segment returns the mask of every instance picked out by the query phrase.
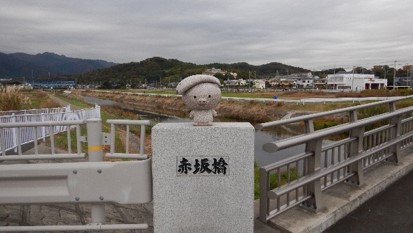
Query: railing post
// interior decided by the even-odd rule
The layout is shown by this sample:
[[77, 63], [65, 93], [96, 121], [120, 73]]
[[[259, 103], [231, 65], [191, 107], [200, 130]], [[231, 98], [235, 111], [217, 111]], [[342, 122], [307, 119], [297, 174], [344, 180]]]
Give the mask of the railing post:
[[[46, 127], [44, 126], [42, 126], [41, 137], [45, 143], [46, 137]], [[45, 120], [45, 116], [42, 112], [41, 114], [41, 122], [44, 122]]]
[[[310, 210], [316, 212], [324, 208], [324, 204], [322, 198], [321, 188], [321, 184], [320, 179], [318, 179], [306, 185], [306, 189], [308, 194], [312, 195], [312, 198], [302, 203], [302, 207]], [[306, 143], [306, 153], [312, 153], [312, 156], [308, 157], [308, 175], [317, 171], [320, 170], [322, 142], [322, 138], [313, 140]]]
[[96, 116], [96, 117], [101, 118], [101, 114], [100, 107], [99, 105], [95, 104], [95, 109], [94, 109]]
[[[13, 144], [14, 152], [17, 152], [17, 136], [18, 136], [17, 132], [17, 128], [13, 128], [12, 131], [13, 137], [12, 135]], [[12, 119], [11, 117], [12, 123], [13, 123], [17, 122], [17, 118], [15, 114], [16, 113], [12, 113]]]
[[269, 204], [268, 197], [267, 193], [270, 188], [270, 186], [267, 172], [264, 168], [260, 168], [260, 180], [259, 178], [260, 185], [259, 183], [260, 191], [260, 208], [259, 217], [260, 221], [264, 222], [265, 224], [267, 221], [267, 217], [269, 210]]
[[[349, 152], [348, 157], [357, 156], [363, 149], [363, 137], [365, 129], [364, 128], [359, 128], [351, 130], [350, 133], [350, 137], [352, 138], [356, 138], [356, 140], [350, 143]], [[363, 164], [362, 160], [359, 160], [358, 162], [349, 166], [349, 172], [351, 173], [355, 173], [356, 175], [348, 179], [347, 181], [349, 184], [353, 184], [359, 186], [364, 182]], [[349, 114], [349, 121], [352, 122], [356, 122], [358, 119], [357, 111], [350, 111]]]
[[[103, 161], [103, 154], [102, 139], [103, 141], [102, 124], [101, 119], [97, 118], [87, 119], [87, 132], [88, 154], [88, 162], [98, 162]], [[91, 208], [91, 217], [92, 223], [105, 223], [105, 204], [93, 204]], [[98, 197], [102, 200], [104, 200], [103, 196]], [[98, 173], [103, 172], [98, 170]], [[100, 194], [96, 194], [97, 196]]]
[[305, 127], [305, 133], [309, 133], [314, 132], [314, 126], [313, 119], [309, 119], [304, 121]]
[[349, 114], [349, 120], [350, 122], [354, 122], [357, 121], [358, 118], [357, 111], [353, 110], [355, 111], [350, 111]]
[[389, 112], [392, 112], [396, 110], [396, 102], [394, 101], [390, 102], [389, 103]]
[[[348, 157], [350, 157], [357, 156], [362, 150], [363, 152], [363, 138], [365, 130], [363, 126], [362, 128], [356, 128], [351, 130], [350, 133], [350, 138], [356, 138], [356, 140], [352, 141], [350, 144], [349, 153]], [[353, 184], [359, 186], [363, 184], [364, 180], [363, 164], [363, 160], [360, 160], [355, 163], [351, 164], [349, 167], [349, 172], [351, 173], [355, 173], [355, 176], [353, 176], [346, 181], [350, 184]]]
[[[401, 125], [402, 125], [401, 121], [402, 119], [400, 115], [396, 117], [391, 119], [389, 123], [389, 124], [393, 125], [390, 132], [390, 138], [393, 139], [397, 138], [397, 137], [401, 136]], [[398, 164], [401, 158], [401, 142], [400, 142], [389, 148], [391, 152], [393, 155], [392, 159], [389, 158], [389, 161], [393, 162], [396, 164]]]

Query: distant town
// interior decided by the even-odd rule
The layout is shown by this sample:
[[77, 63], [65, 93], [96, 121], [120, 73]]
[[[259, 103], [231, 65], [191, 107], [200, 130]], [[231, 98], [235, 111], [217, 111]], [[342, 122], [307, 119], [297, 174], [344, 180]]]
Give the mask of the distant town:
[[[379, 78], [372, 74], [361, 74], [352, 72], [340, 71], [334, 74], [328, 74], [324, 79], [310, 72], [285, 75], [277, 75], [274, 77], [266, 79], [256, 79], [256, 72], [251, 72], [250, 78], [246, 79], [241, 79], [237, 78], [237, 73], [230, 72], [220, 69], [212, 68], [204, 70], [203, 74], [223, 77], [222, 87], [227, 89], [248, 90], [280, 89], [285, 91], [292, 90], [301, 90], [306, 89], [344, 91], [349, 91], [356, 92], [365, 90], [382, 89], [409, 89], [413, 87], [412, 76], [412, 71], [408, 77], [395, 77], [394, 83], [389, 83], [387, 79]], [[29, 89], [56, 89], [79, 88], [102, 88], [102, 84], [92, 84], [86, 85], [82, 84], [78, 84], [74, 81], [48, 80], [20, 83], [13, 82], [13, 79], [0, 79], [0, 85], [20, 84]], [[146, 89], [151, 88], [175, 88], [178, 82], [170, 82], [163, 84], [150, 83], [150, 84], [142, 83], [138, 88]], [[124, 88], [128, 89], [132, 88], [132, 84], [126, 84]]]
[[95, 89], [159, 89], [174, 88], [185, 77], [196, 74], [204, 74], [216, 76], [221, 82], [223, 89], [242, 91], [273, 89], [286, 91], [295, 90], [318, 90], [359, 92], [364, 90], [381, 89], [410, 89], [413, 85], [413, 65], [392, 64], [388, 65], [375, 65], [370, 70], [356, 65], [351, 69], [337, 68], [319, 71], [311, 71], [303, 68], [291, 66], [275, 62], [257, 66], [242, 62], [230, 64], [216, 63], [201, 65], [158, 57], [149, 58], [142, 61], [122, 64], [117, 64], [99, 60], [88, 60], [73, 58], [46, 52], [46, 53], [33, 55], [17, 53], [13, 54], [0, 54], [4, 60], [11, 60], [13, 65], [6, 63], [0, 63], [0, 85], [21, 85], [25, 88], [32, 89], [66, 89], [70, 88]]
[[[241, 88], [245, 88], [264, 89], [269, 88], [286, 90], [295, 89], [323, 89], [336, 90], [359, 91], [370, 89], [383, 89], [388, 88], [388, 80], [375, 77], [374, 74], [356, 74], [352, 72], [339, 71], [337, 74], [329, 74], [324, 78], [314, 75], [310, 72], [306, 73], [300, 73], [288, 75], [278, 75], [269, 79], [237, 79], [237, 73], [231, 73], [229, 74], [231, 78], [224, 80], [224, 87]], [[412, 77], [411, 76], [407, 78], [398, 78], [396, 82], [396, 86], [405, 86], [406, 89], [411, 86], [411, 81]], [[219, 69], [212, 68], [205, 71], [204, 74], [216, 75], [216, 73], [227, 73]]]

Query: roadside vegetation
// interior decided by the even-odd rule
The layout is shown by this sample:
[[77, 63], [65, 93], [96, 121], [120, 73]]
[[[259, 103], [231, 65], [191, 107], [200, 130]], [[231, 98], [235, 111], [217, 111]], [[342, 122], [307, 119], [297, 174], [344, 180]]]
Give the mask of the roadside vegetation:
[[[273, 189], [278, 187], [287, 183], [288, 179], [288, 174], [286, 173], [281, 173], [280, 177], [278, 177], [278, 174], [271, 173], [269, 177], [270, 189]], [[256, 162], [255, 164], [254, 162], [254, 199], [259, 199], [260, 197], [259, 181], [260, 179], [260, 169]], [[293, 181], [299, 178], [299, 176], [296, 169], [291, 169], [290, 172], [290, 181]]]
[[19, 89], [15, 87], [7, 87], [3, 88], [0, 88], [0, 111], [18, 110], [22, 108], [23, 102], [23, 97], [19, 91]]
[[59, 107], [59, 104], [52, 100], [47, 97], [47, 93], [42, 91], [22, 90], [18, 88], [13, 86], [8, 87], [0, 88], [0, 111], [6, 111], [26, 109], [54, 108]]

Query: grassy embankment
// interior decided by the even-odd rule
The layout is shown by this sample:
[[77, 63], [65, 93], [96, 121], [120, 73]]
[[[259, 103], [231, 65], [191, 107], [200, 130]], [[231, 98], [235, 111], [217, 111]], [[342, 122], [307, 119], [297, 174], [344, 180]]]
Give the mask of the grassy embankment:
[[[235, 121], [247, 121], [253, 123], [257, 123], [281, 119], [285, 115], [289, 112], [307, 113], [311, 112], [324, 111], [355, 105], [353, 102], [323, 104], [315, 103], [307, 103], [304, 105], [295, 103], [275, 102], [244, 101], [232, 100], [222, 100], [216, 109], [220, 118]], [[173, 96], [169, 97], [161, 96], [146, 96], [129, 94], [124, 94], [121, 92], [97, 92], [85, 91], [80, 94], [105, 99], [109, 99], [147, 111], [160, 113], [184, 117], [188, 116], [189, 111], [184, 104], [180, 97]], [[254, 97], [257, 98], [265, 96], [265, 93], [248, 93], [250, 98]]]
[[[258, 123], [271, 121], [280, 119], [284, 116], [289, 113], [296, 115], [333, 110], [351, 106], [359, 105], [361, 103], [351, 101], [341, 102], [307, 103], [269, 102], [226, 100], [222, 100], [216, 109], [220, 118], [227, 120], [238, 121], [247, 121], [253, 123]], [[147, 90], [143, 91], [133, 90], [127, 92], [132, 92], [132, 94], [127, 94], [121, 93], [125, 90], [118, 90], [111, 92], [100, 92], [84, 91], [80, 95], [88, 95], [104, 99], [110, 99], [141, 110], [183, 117], [187, 117], [189, 111], [184, 104], [180, 97], [172, 96], [168, 97], [162, 96], [150, 96], [134, 95], [133, 92], [141, 92], [157, 94], [173, 94], [173, 90]], [[365, 91], [361, 93], [326, 93], [318, 91], [300, 92], [287, 91], [285, 92], [223, 92], [223, 96], [232, 97], [261, 98], [270, 98], [275, 95], [285, 100], [322, 97], [327, 98], [352, 97], [388, 96], [412, 94], [412, 91], [389, 91], [378, 90], [374, 91]], [[315, 128], [318, 129], [333, 126], [348, 121], [348, 116], [337, 115], [315, 120]], [[373, 111], [360, 114], [365, 115], [374, 114], [375, 110], [367, 110]]]

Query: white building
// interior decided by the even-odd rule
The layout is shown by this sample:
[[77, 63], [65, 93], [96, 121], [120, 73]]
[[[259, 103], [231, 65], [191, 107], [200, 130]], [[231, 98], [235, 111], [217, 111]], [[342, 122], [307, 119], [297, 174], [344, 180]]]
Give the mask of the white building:
[[253, 87], [257, 89], [261, 89], [261, 90], [266, 88], [266, 85], [265, 80], [254, 80], [254, 82]]
[[314, 79], [312, 78], [299, 78], [296, 80], [296, 84], [297, 88], [313, 88], [314, 86]]
[[344, 90], [359, 91], [371, 89], [383, 89], [387, 87], [387, 79], [379, 79], [374, 76], [374, 74], [356, 74], [348, 72], [340, 72], [336, 74], [331, 74], [327, 76], [327, 89], [340, 90]]

